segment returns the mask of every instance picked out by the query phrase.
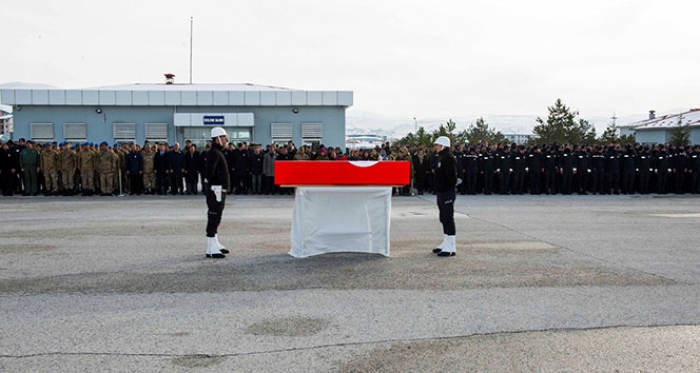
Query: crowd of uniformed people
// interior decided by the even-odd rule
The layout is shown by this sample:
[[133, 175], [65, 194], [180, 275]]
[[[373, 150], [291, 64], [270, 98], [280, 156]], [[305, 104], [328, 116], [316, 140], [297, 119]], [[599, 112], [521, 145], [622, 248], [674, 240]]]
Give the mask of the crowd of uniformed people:
[[[567, 194], [635, 194], [700, 193], [700, 145], [675, 147], [668, 144], [646, 145], [637, 144], [621, 145], [617, 144], [603, 145], [547, 144], [529, 146], [508, 144], [482, 144], [474, 146], [464, 145], [452, 148], [458, 163], [458, 175], [463, 182], [457, 187], [461, 194], [513, 194], [517, 195], [528, 194]], [[430, 182], [433, 166], [431, 156], [419, 148], [413, 158], [415, 181], [419, 193], [431, 189]]]
[[[700, 193], [700, 145], [675, 147], [669, 144], [645, 145], [604, 145], [546, 144], [531, 146], [483, 143], [476, 145], [458, 145], [450, 148], [456, 159], [458, 176], [462, 180], [456, 190], [462, 194], [599, 194]], [[188, 140], [182, 149], [178, 143], [116, 144], [83, 142], [39, 143], [20, 139], [16, 142], [10, 141], [0, 146], [0, 183], [3, 196], [22, 195], [108, 196], [121, 193], [135, 195], [145, 194], [172, 195], [197, 194], [206, 186], [202, 179], [209, 143], [202, 150]], [[314, 148], [305, 145], [297, 148], [291, 141], [286, 144], [272, 144], [264, 147], [260, 144], [230, 143], [223, 151], [226, 158], [231, 179], [229, 194], [292, 194], [292, 189], [274, 186], [274, 160], [344, 160], [411, 161], [412, 184], [394, 189], [396, 195], [434, 193], [434, 174], [438, 159], [429, 146], [402, 146], [387, 144], [370, 149], [340, 149], [321, 145]]]

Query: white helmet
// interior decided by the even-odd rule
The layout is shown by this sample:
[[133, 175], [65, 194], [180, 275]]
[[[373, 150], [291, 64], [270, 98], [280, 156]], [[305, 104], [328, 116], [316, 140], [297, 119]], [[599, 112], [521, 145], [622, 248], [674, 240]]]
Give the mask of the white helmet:
[[227, 136], [227, 132], [221, 127], [213, 127], [211, 131], [211, 137], [213, 138], [221, 136]]
[[449, 148], [451, 143], [450, 139], [448, 137], [444, 136], [440, 136], [435, 140], [434, 144]]

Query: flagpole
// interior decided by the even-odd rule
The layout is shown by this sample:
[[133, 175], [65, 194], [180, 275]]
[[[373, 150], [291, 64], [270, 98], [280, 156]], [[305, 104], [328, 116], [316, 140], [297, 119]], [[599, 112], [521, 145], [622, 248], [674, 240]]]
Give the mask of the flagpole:
[[191, 17], [190, 38], [190, 68], [189, 83], [192, 84], [192, 75], [193, 47], [193, 17]]

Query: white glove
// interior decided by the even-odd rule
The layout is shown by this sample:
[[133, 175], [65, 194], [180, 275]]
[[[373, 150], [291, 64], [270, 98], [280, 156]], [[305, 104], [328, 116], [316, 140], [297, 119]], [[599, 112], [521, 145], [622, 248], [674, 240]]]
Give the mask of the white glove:
[[461, 178], [457, 178], [456, 186], [460, 185], [462, 183], [462, 179]]
[[212, 187], [211, 185], [211, 189], [215, 194], [217, 203], [222, 201], [222, 186], [220, 185], [213, 185]]

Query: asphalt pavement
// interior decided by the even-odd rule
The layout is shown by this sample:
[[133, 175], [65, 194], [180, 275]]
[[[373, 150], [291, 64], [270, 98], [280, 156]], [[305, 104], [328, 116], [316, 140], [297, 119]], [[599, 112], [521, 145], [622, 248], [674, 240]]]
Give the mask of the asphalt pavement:
[[[222, 260], [204, 258], [206, 207], [202, 196], [46, 197], [0, 197], [0, 372], [583, 372], [700, 372], [700, 196], [458, 196], [456, 203], [457, 257], [439, 258], [430, 252], [443, 239], [434, 195], [392, 198], [391, 257], [354, 253], [330, 254], [301, 259], [289, 256], [293, 198], [289, 196], [229, 196], [219, 232], [220, 240], [232, 253]], [[328, 211], [326, 219], [353, 219], [342, 211]]]

